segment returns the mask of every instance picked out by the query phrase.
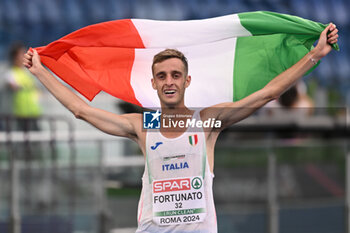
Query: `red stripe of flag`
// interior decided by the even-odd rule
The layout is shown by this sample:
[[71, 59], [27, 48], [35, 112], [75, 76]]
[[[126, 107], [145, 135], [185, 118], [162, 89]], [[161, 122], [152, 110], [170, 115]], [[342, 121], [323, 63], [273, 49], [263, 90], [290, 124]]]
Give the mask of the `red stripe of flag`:
[[142, 40], [137, 30], [131, 20], [117, 20], [89, 26], [74, 32], [44, 47], [37, 48], [43, 63], [58, 76], [87, 98], [91, 100], [102, 90], [116, 97], [132, 103], [140, 105], [135, 96], [134, 91], [130, 84], [131, 72], [133, 66], [135, 55], [135, 48], [144, 48]]

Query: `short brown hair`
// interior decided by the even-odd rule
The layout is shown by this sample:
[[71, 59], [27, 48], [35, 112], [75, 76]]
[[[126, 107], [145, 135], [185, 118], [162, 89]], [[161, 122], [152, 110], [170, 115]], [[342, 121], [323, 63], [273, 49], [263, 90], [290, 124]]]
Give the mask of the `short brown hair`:
[[156, 63], [160, 63], [168, 59], [174, 58], [178, 58], [179, 59], [183, 62], [185, 69], [185, 74], [187, 77], [188, 69], [188, 63], [187, 59], [182, 52], [179, 51], [175, 49], [165, 49], [154, 56], [152, 66], [152, 74], [154, 71], [154, 66]]

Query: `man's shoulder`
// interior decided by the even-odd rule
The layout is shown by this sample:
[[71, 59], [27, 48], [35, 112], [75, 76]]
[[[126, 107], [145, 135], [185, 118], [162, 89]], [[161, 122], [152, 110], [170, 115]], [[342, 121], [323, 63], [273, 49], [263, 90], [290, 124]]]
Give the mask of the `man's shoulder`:
[[202, 120], [205, 120], [209, 118], [216, 118], [216, 117], [219, 113], [221, 109], [221, 107], [219, 106], [211, 106], [209, 107], [203, 108], [199, 110], [200, 116]]
[[142, 115], [141, 113], [128, 113], [121, 116], [126, 117], [133, 126], [134, 132], [137, 136], [137, 140], [135, 141], [138, 141], [141, 148], [144, 146], [146, 135], [146, 131], [143, 130]]

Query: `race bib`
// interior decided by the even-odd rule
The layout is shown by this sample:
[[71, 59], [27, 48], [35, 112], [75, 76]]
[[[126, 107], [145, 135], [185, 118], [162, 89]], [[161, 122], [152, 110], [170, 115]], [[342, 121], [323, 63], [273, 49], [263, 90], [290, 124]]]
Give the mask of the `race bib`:
[[190, 177], [170, 179], [158, 180], [153, 181], [152, 185], [153, 221], [160, 226], [165, 225], [170, 225], [194, 223], [203, 222], [206, 216], [206, 202], [204, 190], [204, 182], [201, 176], [196, 176], [194, 177]]

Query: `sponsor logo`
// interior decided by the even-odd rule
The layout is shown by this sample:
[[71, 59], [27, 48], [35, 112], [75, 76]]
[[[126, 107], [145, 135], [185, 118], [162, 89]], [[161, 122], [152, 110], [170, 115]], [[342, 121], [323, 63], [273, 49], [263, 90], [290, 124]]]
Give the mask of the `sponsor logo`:
[[190, 178], [184, 178], [180, 179], [175, 179], [169, 180], [155, 181], [153, 184], [153, 191], [154, 193], [165, 192], [179, 191], [186, 190], [191, 190]]
[[189, 166], [187, 162], [182, 163], [181, 161], [181, 163], [177, 163], [167, 164], [162, 165], [162, 169], [163, 171], [176, 170], [182, 169], [189, 168]]
[[172, 156], [166, 156], [162, 159], [165, 161], [173, 160], [178, 159], [184, 159], [186, 155], [176, 155]]
[[189, 136], [189, 141], [190, 145], [194, 146], [197, 145], [198, 141], [198, 135], [197, 134]]
[[151, 146], [152, 151], [153, 150], [156, 150], [159, 145], [163, 144], [163, 142], [156, 142], [154, 146]]
[[194, 179], [193, 177], [191, 184], [194, 189], [200, 189], [202, 186], [202, 181], [199, 177], [195, 177]]
[[143, 128], [146, 129], [159, 129], [161, 126], [160, 119], [161, 113], [158, 109], [157, 111], [147, 111], [143, 112]]

